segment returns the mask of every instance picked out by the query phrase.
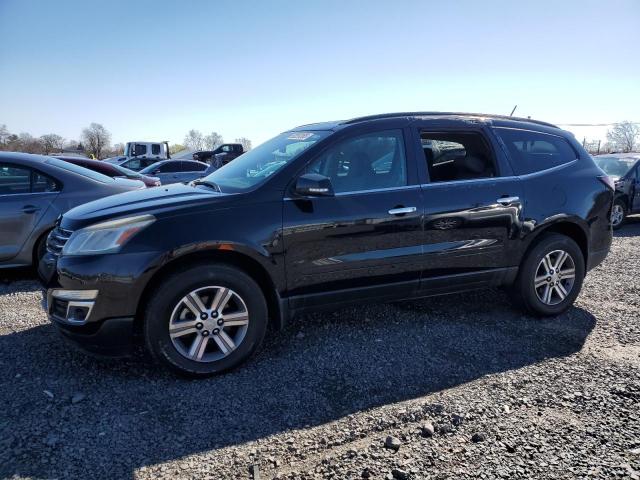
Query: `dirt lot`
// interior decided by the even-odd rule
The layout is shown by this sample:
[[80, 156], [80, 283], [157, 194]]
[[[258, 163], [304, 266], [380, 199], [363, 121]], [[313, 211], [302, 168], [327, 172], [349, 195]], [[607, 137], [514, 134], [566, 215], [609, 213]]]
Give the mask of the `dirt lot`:
[[513, 310], [501, 291], [487, 291], [400, 304], [368, 306], [301, 318], [285, 331], [270, 335], [261, 353], [244, 368], [224, 376], [203, 381], [183, 381], [156, 369], [144, 356], [118, 362], [99, 362], [67, 348], [42, 313], [43, 292], [28, 272], [0, 273], [0, 290], [0, 477], [7, 478], [323, 478], [640, 478], [640, 219], [634, 219], [617, 234], [607, 263], [590, 273], [575, 307], [559, 319], [539, 321]]

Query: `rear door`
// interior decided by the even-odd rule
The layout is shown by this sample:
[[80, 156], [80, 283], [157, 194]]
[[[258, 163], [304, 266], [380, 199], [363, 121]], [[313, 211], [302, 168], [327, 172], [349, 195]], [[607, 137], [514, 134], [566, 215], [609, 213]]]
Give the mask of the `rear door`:
[[511, 169], [503, 155], [481, 124], [458, 125], [439, 127], [428, 121], [419, 121], [414, 124], [413, 132], [421, 159], [418, 164], [424, 203], [424, 254], [421, 260], [422, 277], [420, 287], [422, 293], [435, 293], [500, 283], [510, 272], [509, 267], [517, 266], [519, 255], [518, 234], [522, 215], [523, 191], [520, 180], [512, 175]]
[[2, 163], [0, 169], [0, 260], [9, 260], [17, 255], [52, 202], [59, 193], [60, 186], [55, 180], [39, 172], [17, 165]]
[[203, 176], [207, 166], [202, 164], [198, 162], [190, 161], [182, 161], [181, 169], [182, 171], [180, 176], [182, 182], [188, 182], [194, 180]]
[[168, 161], [161, 164], [158, 168], [158, 172], [151, 175], [158, 177], [163, 185], [181, 182], [182, 166], [181, 167], [182, 162], [178, 161]]
[[634, 168], [631, 178], [632, 184], [630, 189], [631, 207], [633, 212], [640, 212], [640, 161]]
[[368, 297], [381, 299], [412, 295], [418, 285], [420, 272], [415, 263], [422, 253], [421, 192], [412, 163], [408, 161], [405, 139], [408, 130], [393, 129], [364, 133], [342, 140], [329, 147], [307, 166], [305, 173], [316, 173], [330, 178], [336, 196], [318, 197], [296, 197], [294, 193], [284, 199], [283, 216], [284, 225], [283, 232], [288, 287], [292, 308], [304, 308]]

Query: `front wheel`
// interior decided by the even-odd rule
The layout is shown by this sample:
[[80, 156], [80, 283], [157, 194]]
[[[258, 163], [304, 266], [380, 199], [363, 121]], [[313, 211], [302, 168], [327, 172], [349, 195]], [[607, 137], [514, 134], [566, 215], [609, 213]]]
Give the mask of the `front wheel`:
[[145, 312], [144, 332], [147, 347], [155, 359], [176, 372], [187, 376], [201, 377], [220, 373], [235, 367], [248, 359], [259, 347], [265, 335], [267, 326], [267, 307], [263, 293], [254, 280], [241, 270], [225, 265], [196, 266], [170, 275], [150, 299]]
[[625, 204], [622, 200], [616, 200], [612, 208], [611, 217], [611, 225], [614, 230], [618, 230], [623, 224], [626, 217], [627, 211]]
[[583, 254], [578, 245], [571, 238], [558, 234], [551, 234], [543, 237], [528, 253], [522, 264], [515, 283], [512, 288], [512, 296], [516, 303], [528, 312], [538, 316], [555, 316], [567, 310], [574, 302], [580, 292], [585, 272], [585, 264]]

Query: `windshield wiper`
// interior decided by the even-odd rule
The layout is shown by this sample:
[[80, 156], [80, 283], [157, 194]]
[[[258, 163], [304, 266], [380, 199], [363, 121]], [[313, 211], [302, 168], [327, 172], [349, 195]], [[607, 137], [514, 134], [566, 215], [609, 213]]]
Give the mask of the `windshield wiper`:
[[221, 193], [221, 189], [220, 189], [219, 185], [214, 182], [206, 180], [198, 179], [200, 180], [195, 180], [190, 183], [195, 186], [198, 185], [203, 185], [211, 188], [215, 190], [216, 191]]

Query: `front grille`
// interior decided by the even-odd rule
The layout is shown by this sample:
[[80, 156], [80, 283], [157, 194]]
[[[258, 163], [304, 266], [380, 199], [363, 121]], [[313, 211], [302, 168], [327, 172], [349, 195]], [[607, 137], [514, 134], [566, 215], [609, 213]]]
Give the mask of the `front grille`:
[[47, 251], [52, 254], [56, 256], [60, 255], [64, 246], [68, 240], [72, 233], [73, 232], [68, 230], [62, 229], [59, 225], [52, 230], [47, 239]]

